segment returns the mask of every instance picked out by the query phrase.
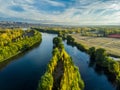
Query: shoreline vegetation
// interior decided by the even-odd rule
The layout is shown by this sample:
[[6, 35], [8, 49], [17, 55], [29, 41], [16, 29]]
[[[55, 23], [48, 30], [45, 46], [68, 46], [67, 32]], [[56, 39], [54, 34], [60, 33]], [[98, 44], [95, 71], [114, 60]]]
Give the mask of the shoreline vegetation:
[[72, 60], [72, 59], [67, 53], [64, 48], [64, 45], [62, 43], [62, 38], [58, 37], [55, 37], [53, 40], [54, 47], [53, 52], [52, 51], [53, 56], [49, 63], [48, 64], [47, 69], [44, 75], [42, 76], [40, 82], [39, 80], [38, 89], [36, 90], [83, 90], [84, 88], [84, 83], [82, 79], [81, 78], [78, 67], [75, 66]]
[[19, 54], [31, 48], [38, 43], [40, 43], [42, 40], [41, 33], [35, 30], [27, 30], [23, 31], [23, 30], [19, 28], [14, 28], [16, 29], [11, 29], [1, 30], [0, 33], [0, 42], [1, 40], [0, 45], [0, 62], [2, 62], [7, 60], [18, 55]]

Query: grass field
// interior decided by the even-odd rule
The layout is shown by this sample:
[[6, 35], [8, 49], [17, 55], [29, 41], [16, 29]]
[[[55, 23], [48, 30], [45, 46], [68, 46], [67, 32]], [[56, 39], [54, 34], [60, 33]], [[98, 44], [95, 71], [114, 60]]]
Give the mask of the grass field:
[[75, 40], [75, 41], [80, 43], [84, 45], [88, 48], [92, 47], [93, 46], [97, 48], [102, 48], [106, 49], [107, 53], [113, 55], [113, 56], [117, 56], [120, 57], [120, 39], [112, 38], [98, 37], [91, 37], [81, 36], [78, 34], [72, 34], [72, 36]]

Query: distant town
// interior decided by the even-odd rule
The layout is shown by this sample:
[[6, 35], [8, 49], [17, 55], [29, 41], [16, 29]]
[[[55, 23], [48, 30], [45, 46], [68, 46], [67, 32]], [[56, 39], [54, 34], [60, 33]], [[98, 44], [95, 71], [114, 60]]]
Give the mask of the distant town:
[[19, 27], [25, 28], [35, 26], [40, 26], [40, 24], [36, 24], [23, 22], [19, 22], [9, 21], [0, 21], [0, 27], [3, 28], [16, 28], [14, 27], [19, 28], [17, 27], [21, 28]]

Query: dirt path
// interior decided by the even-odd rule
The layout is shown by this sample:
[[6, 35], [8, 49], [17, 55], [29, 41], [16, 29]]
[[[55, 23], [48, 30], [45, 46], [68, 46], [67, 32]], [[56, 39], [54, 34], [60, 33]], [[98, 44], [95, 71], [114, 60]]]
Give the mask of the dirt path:
[[53, 86], [52, 90], [58, 90], [58, 89], [60, 86], [60, 82], [64, 72], [64, 68], [62, 60], [59, 60], [57, 65], [53, 74], [54, 80]]

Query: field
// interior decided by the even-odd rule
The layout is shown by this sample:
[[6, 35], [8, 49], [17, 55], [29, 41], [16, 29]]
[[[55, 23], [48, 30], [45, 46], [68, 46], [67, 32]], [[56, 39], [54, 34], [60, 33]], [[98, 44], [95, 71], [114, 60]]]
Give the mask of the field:
[[113, 56], [117, 56], [120, 57], [120, 39], [112, 38], [98, 37], [91, 37], [81, 36], [78, 34], [72, 34], [72, 36], [75, 40], [75, 41], [80, 43], [84, 45], [88, 48], [93, 46], [97, 48], [102, 48], [106, 49], [107, 53], [113, 55]]

